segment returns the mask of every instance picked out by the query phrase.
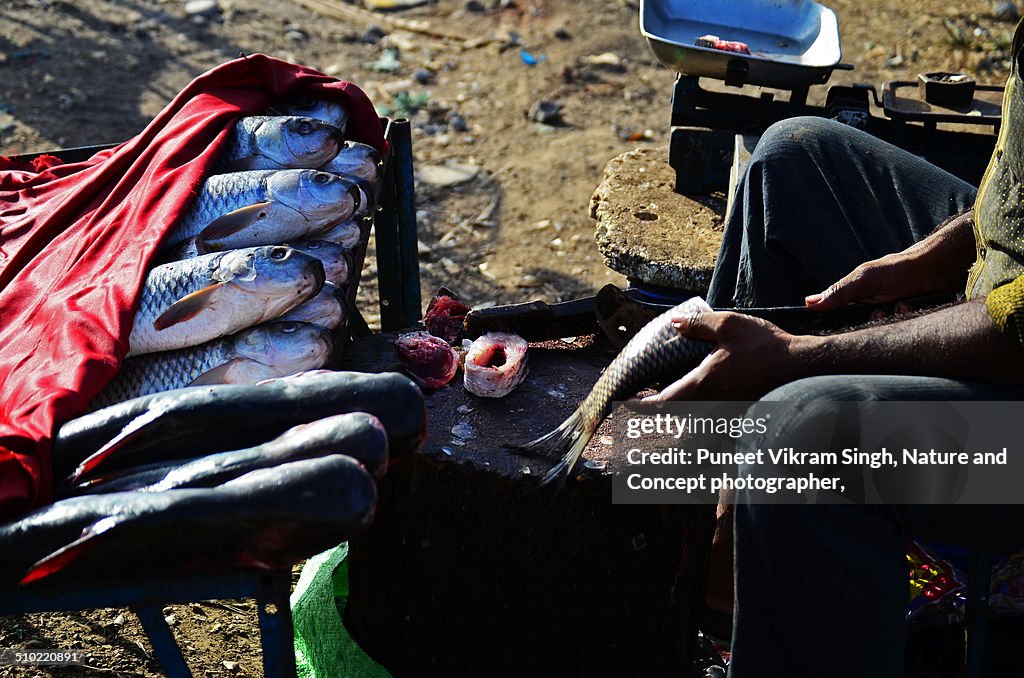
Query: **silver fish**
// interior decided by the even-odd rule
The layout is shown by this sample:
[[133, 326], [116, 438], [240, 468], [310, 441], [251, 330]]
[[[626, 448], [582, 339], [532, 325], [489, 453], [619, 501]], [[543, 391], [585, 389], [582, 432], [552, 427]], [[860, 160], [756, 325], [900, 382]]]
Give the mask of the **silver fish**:
[[151, 270], [144, 284], [140, 303], [129, 339], [129, 356], [194, 346], [276, 318], [317, 294], [325, 281], [323, 266], [319, 260], [302, 252], [283, 246], [266, 246], [211, 254], [158, 266]]
[[217, 175], [208, 177], [196, 199], [176, 227], [167, 237], [163, 247], [170, 248], [198, 235], [211, 251], [278, 243], [303, 237], [341, 222], [355, 214], [365, 197], [365, 187], [359, 185], [359, 180], [350, 180], [328, 173], [307, 169], [286, 169], [282, 170], [258, 170]]
[[247, 329], [230, 336], [185, 349], [160, 352], [126, 359], [118, 375], [96, 396], [91, 405], [98, 408], [133, 398], [192, 385], [229, 384], [252, 384], [265, 379], [323, 367], [328, 363], [333, 346], [333, 338], [329, 332], [313, 325], [297, 322], [272, 322]]
[[340, 286], [347, 284], [352, 271], [353, 259], [352, 250], [334, 242], [316, 239], [318, 240], [300, 240], [286, 243], [288, 246], [315, 257], [321, 261], [324, 267], [327, 282]]
[[298, 96], [287, 98], [277, 102], [269, 109], [268, 113], [274, 115], [285, 115], [309, 117], [325, 122], [335, 127], [344, 134], [349, 117], [347, 110], [339, 102], [311, 97]]
[[644, 388], [660, 380], [681, 376], [682, 372], [695, 366], [716, 347], [713, 342], [690, 339], [679, 334], [671, 324], [673, 315], [684, 315], [698, 309], [707, 311], [711, 310], [703, 300], [695, 297], [660, 315], [643, 327], [627, 344], [601, 375], [589, 395], [573, 414], [553, 431], [535, 440], [512, 449], [525, 455], [561, 456], [560, 460], [542, 479], [542, 485], [556, 480], [563, 482], [600, 424], [611, 411], [614, 402], [631, 397]]
[[313, 118], [294, 116], [246, 116], [236, 122], [226, 147], [219, 158], [216, 170], [218, 173], [246, 170], [294, 168], [315, 168], [326, 163], [336, 156], [343, 142], [341, 132], [334, 126]]
[[358, 221], [354, 219], [350, 219], [317, 234], [317, 239], [335, 243], [350, 250], [354, 250], [362, 244], [368, 235], [363, 229]]
[[358, 176], [368, 182], [375, 188], [380, 180], [383, 170], [381, 155], [374, 147], [362, 143], [346, 141], [330, 161], [320, 166], [320, 170], [337, 174]]
[[304, 322], [328, 330], [333, 330], [342, 325], [346, 319], [346, 306], [345, 289], [326, 282], [320, 292], [314, 297], [281, 316], [278, 320], [285, 321]]

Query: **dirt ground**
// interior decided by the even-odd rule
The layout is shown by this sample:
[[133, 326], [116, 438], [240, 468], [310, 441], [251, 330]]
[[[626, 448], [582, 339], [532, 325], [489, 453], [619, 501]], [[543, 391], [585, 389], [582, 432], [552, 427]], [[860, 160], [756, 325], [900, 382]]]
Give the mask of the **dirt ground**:
[[[418, 179], [417, 202], [424, 292], [447, 284], [477, 306], [538, 298], [553, 301], [581, 296], [622, 277], [606, 268], [595, 248], [587, 204], [608, 159], [643, 144], [667, 145], [670, 91], [674, 74], [656, 61], [638, 31], [638, 4], [632, 0], [451, 0], [386, 14], [351, 5], [346, 21], [316, 13], [299, 1], [216, 0], [205, 13], [183, 0], [2, 0], [0, 16], [0, 153], [9, 154], [121, 141], [137, 132], [194, 76], [241, 53], [263, 52], [311, 66], [361, 85], [382, 112], [412, 118], [416, 168], [458, 163], [473, 177], [453, 186], [432, 185], [428, 173]], [[833, 0], [842, 33], [843, 59], [857, 68], [835, 73], [831, 83], [884, 82], [941, 70], [970, 72], [982, 83], [1002, 83], [1007, 73], [1013, 21], [994, 18], [989, 2], [948, 3], [938, 0]], [[0, 647], [83, 649], [91, 653], [91, 669], [0, 670], [0, 676], [89, 675], [157, 676], [161, 674], [133, 615], [120, 609], [69, 615], [44, 614], [0, 619]], [[181, 606], [166, 610], [196, 675], [260, 676], [258, 633], [252, 603], [240, 601]], [[550, 126], [528, 118], [528, 110], [542, 99], [561, 104], [560, 121]], [[444, 32], [449, 38], [396, 28], [395, 20], [429, 21], [429, 33]], [[371, 283], [364, 298], [364, 314], [373, 322]], [[375, 270], [371, 256], [364, 272], [368, 281]]]

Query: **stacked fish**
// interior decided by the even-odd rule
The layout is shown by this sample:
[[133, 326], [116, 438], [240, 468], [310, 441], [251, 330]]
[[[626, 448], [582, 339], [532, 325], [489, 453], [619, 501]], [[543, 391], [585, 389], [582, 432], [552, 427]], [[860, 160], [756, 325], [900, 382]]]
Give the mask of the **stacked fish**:
[[418, 448], [426, 432], [426, 409], [420, 389], [409, 379], [396, 373], [370, 374], [316, 370], [250, 385], [224, 384], [200, 388], [184, 388], [134, 399], [99, 410], [62, 425], [53, 442], [53, 471], [58, 480], [57, 501], [0, 527], [0, 589], [42, 580], [89, 581], [128, 572], [150, 575], [247, 569], [282, 569], [345, 540], [372, 520], [377, 500], [376, 480], [383, 476], [391, 460]]
[[157, 265], [148, 273], [129, 339], [129, 352], [120, 372], [91, 403], [93, 409], [140, 396], [191, 385], [247, 384], [325, 366], [332, 356], [338, 331], [346, 326], [350, 286], [357, 285], [356, 254], [364, 245], [381, 176], [381, 157], [374, 147], [344, 140], [347, 112], [336, 102], [306, 99], [279, 102], [266, 115], [241, 118], [234, 126], [226, 148], [192, 205], [167, 236]]

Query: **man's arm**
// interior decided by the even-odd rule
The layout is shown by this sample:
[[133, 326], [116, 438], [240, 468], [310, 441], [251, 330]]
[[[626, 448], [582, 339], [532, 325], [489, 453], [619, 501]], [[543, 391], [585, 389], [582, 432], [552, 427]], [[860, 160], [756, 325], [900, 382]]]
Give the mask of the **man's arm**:
[[887, 303], [924, 295], [962, 290], [965, 284], [968, 270], [976, 255], [972, 209], [950, 218], [941, 224], [928, 236], [904, 250], [862, 264], [824, 291], [807, 297], [805, 303], [810, 309], [825, 311], [850, 303]]
[[825, 374], [889, 374], [922, 375], [991, 381], [1024, 383], [1024, 345], [1004, 334], [994, 323], [983, 301], [971, 301], [905, 320], [830, 336], [799, 336], [788, 334], [767, 321], [731, 312], [706, 312], [676, 319], [678, 329], [683, 335], [717, 342], [718, 348], [696, 368], [650, 400], [692, 399], [701, 400], [730, 399], [756, 399], [778, 386], [800, 378]]

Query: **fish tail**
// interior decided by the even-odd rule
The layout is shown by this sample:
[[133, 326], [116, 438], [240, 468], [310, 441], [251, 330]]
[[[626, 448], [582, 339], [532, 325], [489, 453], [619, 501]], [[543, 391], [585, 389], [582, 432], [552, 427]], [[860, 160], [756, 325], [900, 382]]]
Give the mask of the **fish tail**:
[[589, 435], [583, 435], [583, 430], [579, 429], [569, 448], [564, 454], [559, 462], [548, 471], [541, 479], [541, 485], [545, 486], [557, 481], [559, 489], [563, 484], [578, 460], [587, 444], [591, 436]]
[[555, 429], [548, 433], [532, 441], [518, 445], [506, 446], [510, 451], [524, 456], [547, 457], [551, 458], [563, 455], [582, 434], [584, 426], [580, 410], [577, 410]]

